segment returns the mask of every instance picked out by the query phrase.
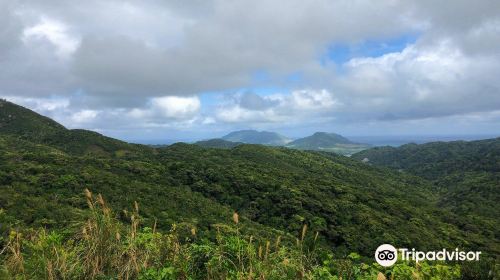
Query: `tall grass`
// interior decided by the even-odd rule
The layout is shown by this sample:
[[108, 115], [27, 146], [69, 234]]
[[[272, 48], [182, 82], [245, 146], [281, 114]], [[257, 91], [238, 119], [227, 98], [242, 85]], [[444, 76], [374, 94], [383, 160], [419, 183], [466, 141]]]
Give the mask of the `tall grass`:
[[[213, 225], [217, 232], [215, 240], [197, 238], [197, 231], [195, 227], [189, 229], [190, 239], [181, 238], [175, 223], [169, 232], [158, 232], [156, 222], [150, 228], [141, 224], [140, 207], [135, 202], [131, 211], [124, 211], [129, 223], [122, 223], [115, 216], [101, 195], [95, 195], [85, 189], [85, 195], [89, 209], [88, 217], [77, 226], [78, 230], [66, 236], [56, 232], [48, 232], [44, 229], [22, 232], [12, 231], [7, 244], [2, 250], [0, 279], [129, 279], [152, 280], [181, 279], [386, 279], [386, 275], [392, 275], [392, 279], [425, 279], [422, 268], [402, 264], [389, 271], [375, 265], [364, 264], [358, 261], [359, 255], [353, 254], [344, 259], [334, 259], [331, 254], [321, 256], [321, 252], [316, 249], [319, 232], [308, 236], [308, 226], [304, 225], [294, 245], [282, 241], [281, 235], [273, 240], [264, 240], [241, 234], [239, 214], [234, 212], [232, 225], [219, 224]], [[459, 267], [440, 265], [438, 273], [449, 279], [454, 279], [460, 275]], [[396, 275], [406, 275], [411, 278], [400, 278]]]

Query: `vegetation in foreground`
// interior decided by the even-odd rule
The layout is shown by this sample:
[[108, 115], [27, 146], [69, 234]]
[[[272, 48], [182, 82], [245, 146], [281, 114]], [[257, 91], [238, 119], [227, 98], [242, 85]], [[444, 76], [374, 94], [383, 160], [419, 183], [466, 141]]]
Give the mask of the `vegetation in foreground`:
[[[164, 270], [174, 271], [172, 278], [210, 279], [247, 277], [257, 274], [257, 267], [268, 273], [259, 278], [270, 279], [278, 266], [300, 263], [291, 277], [345, 279], [378, 277], [378, 271], [388, 276], [402, 266], [401, 270], [422, 272], [427, 265], [401, 264], [387, 271], [372, 265], [374, 249], [382, 243], [428, 250], [457, 247], [482, 251], [484, 257], [497, 262], [500, 250], [498, 239], [498, 204], [495, 199], [498, 189], [498, 139], [481, 149], [468, 149], [474, 156], [486, 152], [485, 158], [467, 157], [466, 162], [479, 172], [470, 191], [460, 191], [472, 181], [448, 180], [449, 164], [436, 175], [440, 184], [417, 173], [410, 174], [377, 167], [325, 152], [309, 152], [256, 145], [240, 145], [226, 149], [213, 149], [184, 144], [158, 148], [129, 144], [85, 130], [69, 130], [49, 119], [14, 104], [0, 100], [0, 244], [3, 279], [88, 279], [89, 263], [83, 256], [93, 255], [89, 248], [115, 248], [98, 258], [107, 268], [96, 272], [95, 279], [112, 279], [123, 278], [124, 261], [136, 271], [129, 278], [138, 278], [148, 271], [165, 274]], [[88, 202], [80, 195], [86, 187], [109, 198], [106, 208], [109, 213], [108, 224], [119, 230], [109, 230], [101, 226], [93, 241], [84, 241], [84, 220], [96, 225], [95, 211], [86, 210]], [[487, 262], [475, 265], [461, 264], [460, 271], [462, 279], [493, 279], [495, 267]], [[221, 260], [234, 264], [234, 242], [245, 245], [255, 256], [262, 247], [261, 258], [241, 257], [238, 261], [248, 260], [244, 267], [226, 268]], [[131, 221], [130, 213], [121, 211], [135, 202], [142, 204], [140, 220]], [[149, 251], [164, 252], [177, 247], [180, 253], [172, 257], [153, 257]], [[267, 265], [271, 260], [261, 260], [269, 240], [269, 256], [275, 256], [273, 266]], [[226, 225], [234, 210], [241, 214], [238, 224]], [[156, 263], [140, 262], [128, 249], [150, 260], [161, 258]], [[480, 211], [464, 213], [477, 200], [481, 205]], [[305, 224], [309, 233], [297, 244], [295, 236], [300, 236]], [[173, 246], [166, 241], [171, 233], [179, 242]], [[138, 235], [153, 241], [137, 245]], [[281, 246], [273, 252], [272, 245], [279, 236]], [[71, 269], [53, 276], [50, 271], [65, 271], [60, 265]], [[456, 195], [448, 195], [454, 186], [458, 186]], [[431, 159], [419, 163], [433, 164]], [[307, 267], [301, 260], [308, 257]], [[138, 221], [133, 232], [129, 229]], [[277, 279], [289, 276], [278, 274]], [[458, 150], [457, 155], [467, 154]]]
[[[232, 225], [219, 224], [213, 225], [218, 233], [214, 240], [198, 238], [197, 228], [190, 228], [185, 235], [182, 229], [174, 225], [169, 232], [163, 233], [156, 230], [156, 223], [149, 227], [142, 227], [138, 204], [134, 203], [133, 211], [125, 212], [129, 220], [126, 224], [119, 222], [100, 194], [96, 196], [86, 189], [86, 199], [90, 210], [87, 219], [79, 223], [73, 231], [47, 231], [43, 229], [23, 232], [11, 231], [8, 243], [2, 251], [0, 277], [7, 279], [134, 279], [153, 280], [176, 279], [380, 279], [461, 279], [464, 273], [485, 273], [473, 267], [462, 267], [457, 264], [399, 262], [391, 268], [384, 268], [376, 264], [362, 263], [358, 254], [352, 253], [343, 259], [334, 259], [331, 253], [316, 247], [317, 233], [309, 233], [307, 226], [303, 227], [294, 245], [282, 241], [280, 236], [272, 240], [264, 240], [242, 235], [239, 229], [239, 216], [234, 212]], [[478, 277], [488, 276], [477, 274]]]

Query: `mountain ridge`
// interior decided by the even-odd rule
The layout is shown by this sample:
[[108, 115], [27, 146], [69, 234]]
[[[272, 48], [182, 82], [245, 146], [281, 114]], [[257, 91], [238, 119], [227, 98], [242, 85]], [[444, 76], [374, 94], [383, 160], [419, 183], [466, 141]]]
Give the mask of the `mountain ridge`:
[[250, 130], [241, 130], [237, 131], [233, 131], [228, 134], [221, 137], [221, 139], [228, 141], [235, 142], [239, 142], [249, 144], [258, 144], [276, 146], [284, 145], [292, 140], [282, 135], [275, 132], [264, 131]]
[[287, 144], [286, 147], [291, 148], [304, 150], [308, 150], [327, 151], [345, 155], [350, 155], [357, 152], [370, 147], [370, 145], [358, 143], [356, 143], [341, 135], [340, 134], [323, 132], [317, 132], [312, 135], [305, 137], [297, 139]]
[[203, 140], [195, 142], [194, 144], [202, 147], [209, 148], [227, 148], [225, 149], [233, 148], [240, 145], [244, 144], [245, 143], [228, 141], [220, 138], [212, 138], [214, 139]]
[[214, 148], [225, 148], [237, 146], [237, 144], [232, 144], [221, 142], [221, 140], [238, 143], [257, 144], [273, 146], [280, 146], [293, 149], [306, 150], [311, 150], [331, 152], [348, 156], [352, 154], [368, 148], [370, 147], [370, 145], [353, 142], [339, 134], [323, 132], [316, 132], [311, 135], [293, 140], [277, 133], [267, 131], [245, 130], [241, 130], [239, 131], [234, 131], [222, 137], [203, 141], [198, 141], [199, 144]]
[[438, 204], [441, 208], [446, 208], [462, 217], [460, 222], [477, 232], [493, 236], [492, 242], [498, 242], [500, 234], [500, 209], [497, 204], [500, 199], [500, 138], [470, 141], [435, 142], [420, 144], [407, 144], [396, 148], [392, 147], [378, 147], [366, 150], [353, 155], [352, 158], [370, 165], [385, 167], [404, 173], [415, 175], [428, 180], [436, 186], [436, 190], [440, 193], [440, 200]]
[[[458, 246], [482, 251], [486, 254], [498, 255], [500, 250], [493, 237], [496, 231], [490, 227], [480, 230], [481, 226], [492, 222], [490, 217], [480, 221], [457, 215], [447, 207], [440, 208], [442, 197], [438, 187], [417, 176], [366, 164], [353, 159], [331, 153], [295, 150], [283, 147], [244, 144], [228, 149], [210, 149], [191, 144], [179, 143], [160, 148], [141, 147], [123, 142], [119, 150], [114, 146], [108, 148], [99, 141], [108, 140], [97, 133], [81, 130], [77, 134], [70, 132], [71, 139], [56, 133], [51, 135], [52, 139], [21, 139], [14, 133], [4, 133], [0, 127], [0, 188], [4, 192], [0, 199], [0, 207], [7, 222], [13, 220], [15, 225], [56, 228], [68, 225], [72, 215], [80, 215], [85, 208], [85, 200], [81, 195], [85, 187], [108, 198], [110, 206], [118, 213], [136, 201], [140, 204], [145, 224], [150, 225], [159, 220], [158, 229], [168, 231], [170, 224], [182, 224], [207, 230], [207, 236], [213, 233], [213, 224], [224, 223], [234, 210], [240, 214], [243, 228], [254, 236], [265, 236], [272, 232], [281, 232], [285, 237], [300, 232], [305, 223], [311, 232], [317, 232], [323, 248], [335, 247], [336, 253], [346, 255], [350, 252], [358, 252], [364, 256], [371, 256], [376, 247], [383, 242], [426, 249]], [[106, 152], [96, 153], [88, 152], [89, 143], [97, 144]], [[132, 152], [119, 155], [121, 149]]]
[[306, 147], [309, 146], [321, 147], [328, 146], [326, 147], [336, 144], [357, 144], [344, 137], [340, 135], [335, 133], [319, 132], [315, 132], [314, 134], [301, 138], [295, 140], [287, 144], [290, 146]]
[[93, 131], [80, 129], [68, 129], [54, 120], [14, 103], [4, 100], [0, 100], [0, 133], [12, 135], [33, 142], [56, 147], [66, 152], [77, 154], [87, 154], [100, 155], [104, 154], [121, 156], [127, 154], [152, 151], [147, 146], [136, 144], [131, 144], [120, 140], [105, 136], [99, 133]]

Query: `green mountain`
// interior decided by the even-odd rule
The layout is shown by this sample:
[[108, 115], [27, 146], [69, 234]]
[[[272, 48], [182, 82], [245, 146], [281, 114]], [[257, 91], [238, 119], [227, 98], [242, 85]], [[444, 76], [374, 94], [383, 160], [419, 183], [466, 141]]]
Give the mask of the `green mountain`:
[[237, 146], [244, 144], [240, 142], [234, 142], [228, 141], [221, 139], [210, 139], [208, 140], [204, 140], [195, 142], [194, 144], [202, 147], [209, 148], [225, 148], [225, 149], [229, 148], [233, 148]]
[[311, 150], [326, 151], [335, 152], [339, 154], [349, 155], [362, 150], [369, 148], [369, 145], [363, 144], [355, 143], [344, 137], [338, 134], [332, 133], [321, 132], [317, 132], [313, 134], [313, 135], [295, 140], [287, 144], [286, 147], [297, 149], [306, 150]]
[[10, 134], [29, 139], [41, 139], [58, 132], [67, 130], [63, 126], [49, 118], [40, 115], [30, 110], [7, 101], [0, 99], [0, 131], [4, 134]]
[[81, 155], [86, 154], [103, 154], [116, 156], [120, 156], [153, 152], [145, 146], [139, 145], [134, 145], [105, 136], [95, 132], [78, 129], [69, 130], [60, 124], [44, 116], [18, 105], [4, 100], [0, 100], [0, 132], [4, 135], [10, 135], [34, 143], [38, 143], [57, 148], [68, 153]]
[[338, 144], [355, 144], [348, 139], [338, 134], [332, 133], [321, 132], [317, 132], [312, 135], [307, 137], [294, 140], [287, 145], [292, 146], [299, 148], [311, 148], [318, 149], [324, 147], [329, 147]]
[[[340, 135], [333, 133], [317, 132], [310, 136], [294, 140], [293, 141], [286, 137], [273, 132], [249, 130], [247, 130], [233, 132], [219, 139], [215, 139], [197, 142], [198, 145], [208, 147], [219, 147], [224, 148], [237, 146], [228, 142], [269, 145], [267, 146], [282, 146], [293, 149], [306, 150], [311, 150], [331, 152], [344, 155], [349, 155], [361, 151], [370, 147], [369, 145], [356, 143], [352, 142], [348, 139]], [[221, 140], [225, 140], [227, 142], [221, 142]]]
[[352, 156], [353, 158], [362, 160], [366, 158], [371, 164], [389, 167], [395, 169], [401, 169], [423, 177], [430, 180], [436, 180], [451, 173], [485, 170], [484, 171], [498, 172], [500, 169], [500, 138], [474, 141], [435, 142], [423, 144], [408, 144], [398, 147], [377, 147], [363, 151]]
[[457, 214], [461, 219], [455, 222], [462, 228], [490, 237], [490, 242], [500, 244], [500, 208], [497, 204], [500, 200], [500, 138], [486, 140], [472, 141], [437, 142], [418, 145], [414, 144], [408, 144], [397, 148], [391, 147], [379, 147], [363, 151], [351, 157], [372, 165], [387, 167], [403, 173], [413, 174], [430, 181], [436, 188], [440, 195], [438, 206]]
[[[94, 214], [88, 210], [89, 203], [82, 194], [86, 188], [106, 198], [106, 206], [116, 213], [116, 219], [126, 226], [130, 221], [131, 205], [138, 201], [142, 224], [168, 235], [175, 230], [185, 242], [192, 242], [190, 230], [196, 227], [196, 250], [190, 252], [199, 258], [212, 254], [212, 242], [218, 242], [221, 227], [229, 222], [234, 211], [239, 212], [238, 236], [252, 236], [257, 242], [283, 236], [283, 245], [296, 246], [295, 236], [300, 236], [307, 224], [307, 230], [318, 235], [310, 242], [324, 253], [314, 256], [321, 265], [329, 254], [345, 258], [351, 252], [357, 252], [367, 261], [371, 261], [374, 250], [383, 243], [422, 250], [457, 247], [483, 251], [483, 256], [499, 256], [498, 230], [480, 228], [485, 224], [498, 222], [498, 218], [470, 217], [454, 212], [454, 208], [441, 207], [443, 200], [439, 187], [426, 179], [402, 172], [365, 164], [356, 160], [330, 153], [302, 151], [285, 148], [243, 144], [232, 148], [215, 149], [180, 143], [158, 148], [130, 144], [84, 130], [69, 130], [46, 118], [12, 103], [2, 102], [0, 137], [0, 248], [9, 243], [13, 230], [47, 228], [65, 236], [74, 231], [81, 237], [77, 221]], [[482, 169], [483, 174], [495, 173], [497, 169]], [[49, 126], [48, 131], [41, 129], [38, 125]], [[23, 129], [15, 128], [12, 120]], [[486, 167], [478, 163], [478, 169]]]
[[239, 131], [235, 131], [228, 134], [220, 138], [227, 141], [238, 142], [250, 144], [257, 144], [275, 146], [281, 146], [286, 144], [291, 141], [286, 137], [277, 133], [273, 132], [264, 131], [248, 130], [243, 130]]

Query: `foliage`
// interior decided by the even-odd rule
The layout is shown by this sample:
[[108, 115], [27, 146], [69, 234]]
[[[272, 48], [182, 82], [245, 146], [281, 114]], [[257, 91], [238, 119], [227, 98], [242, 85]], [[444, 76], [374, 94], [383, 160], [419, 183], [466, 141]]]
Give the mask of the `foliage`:
[[374, 264], [361, 263], [359, 254], [351, 253], [346, 259], [334, 259], [332, 254], [322, 256], [316, 252], [315, 245], [317, 235], [311, 239], [308, 235], [306, 226], [304, 226], [295, 246], [281, 244], [279, 237], [272, 242], [242, 235], [239, 231], [239, 222], [237, 217], [232, 225], [217, 225], [217, 237], [213, 241], [206, 239], [197, 240], [196, 229], [191, 229], [191, 237], [182, 242], [182, 234], [173, 226], [171, 231], [164, 233], [159, 232], [154, 228], [140, 226], [139, 205], [135, 203], [128, 223], [124, 224], [116, 218], [100, 195], [96, 196], [87, 191], [86, 196], [91, 215], [84, 222], [80, 222], [77, 230], [64, 236], [56, 231], [41, 230], [24, 234], [20, 232], [11, 232], [1, 266], [2, 270], [0, 276], [12, 279], [129, 279], [152, 280], [185, 279], [372, 279], [386, 279], [386, 275], [392, 279], [460, 279], [461, 273], [458, 265], [398, 262], [393, 268], [386, 269]]
[[243, 144], [244, 143], [238, 142], [234, 142], [228, 141], [221, 139], [210, 139], [208, 140], [199, 141], [195, 142], [195, 146], [196, 145], [207, 148], [220, 148], [229, 149]]
[[[63, 271], [68, 279], [101, 275], [148, 279], [173, 277], [216, 278], [227, 272], [227, 278], [264, 272], [267, 278], [296, 276], [315, 277], [375, 277], [370, 264], [375, 247], [383, 243], [424, 250], [458, 247], [484, 251], [482, 255], [495, 261], [498, 256], [498, 226], [497, 185], [497, 146], [493, 145], [479, 150], [485, 153], [483, 158], [470, 158], [477, 163], [477, 168], [468, 168], [470, 175], [457, 165], [456, 172], [448, 172], [448, 167], [434, 179], [377, 167], [345, 157], [323, 152], [311, 152], [247, 144], [225, 149], [214, 149], [179, 143], [166, 147], [155, 148], [129, 144], [84, 130], [68, 130], [55, 122], [14, 104], [0, 101], [0, 247], [8, 248], [9, 256], [3, 261], [11, 274], [21, 275], [26, 272], [33, 277], [61, 278], [58, 271]], [[463, 274], [471, 280], [494, 271], [489, 263], [476, 266], [463, 266]], [[87, 188], [110, 199], [105, 205], [100, 197], [90, 205], [80, 194]], [[268, 252], [273, 258], [262, 260], [270, 239], [270, 249], [277, 235], [283, 247]], [[237, 229], [226, 226], [235, 209], [239, 214]], [[305, 228], [314, 238], [300, 238], [298, 247], [295, 236]], [[138, 211], [123, 211], [136, 201], [141, 205], [140, 220]], [[139, 223], [150, 227], [138, 229]], [[91, 221], [86, 225], [74, 221]], [[384, 278], [391, 272], [383, 270]], [[106, 211], [115, 215], [98, 214]]]
[[345, 155], [349, 155], [369, 148], [370, 146], [366, 144], [355, 143], [344, 137], [340, 135], [333, 133], [317, 132], [313, 134], [313, 135], [295, 140], [287, 144], [286, 147], [295, 149], [306, 150], [313, 150], [329, 152], [333, 152], [339, 154]]
[[449, 217], [448, 221], [457, 225], [464, 231], [477, 238], [487, 235], [490, 251], [494, 251], [496, 255], [500, 255], [500, 208], [497, 204], [500, 200], [500, 138], [493, 139], [474, 141], [436, 142], [419, 145], [413, 144], [404, 145], [398, 148], [387, 147], [375, 148], [355, 154], [353, 158], [360, 160], [367, 159], [370, 164], [387, 167], [419, 176], [431, 181], [440, 195], [438, 206], [458, 215]]

